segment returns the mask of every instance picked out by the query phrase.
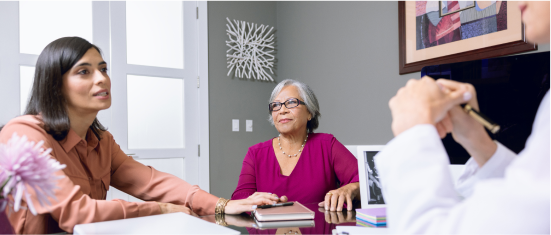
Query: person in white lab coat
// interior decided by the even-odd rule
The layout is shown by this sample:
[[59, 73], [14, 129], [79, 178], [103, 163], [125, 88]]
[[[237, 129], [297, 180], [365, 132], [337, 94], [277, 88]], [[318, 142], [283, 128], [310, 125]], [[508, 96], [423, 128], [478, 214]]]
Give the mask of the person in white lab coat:
[[[526, 143], [525, 149], [517, 155], [497, 142], [493, 142], [480, 124], [461, 110], [459, 104], [467, 103], [478, 109], [475, 90], [472, 85], [446, 80], [435, 81], [429, 78], [425, 78], [418, 80], [411, 80], [388, 102], [393, 116], [392, 129], [395, 136], [376, 157], [376, 165], [379, 171], [384, 197], [387, 204], [387, 216], [389, 227], [392, 233], [409, 234], [441, 234], [452, 233], [475, 234], [489, 233], [498, 234], [512, 233], [535, 234], [550, 234], [550, 102], [549, 91], [544, 97], [539, 107], [533, 126], [532, 132]], [[526, 37], [531, 42], [548, 44], [550, 36], [550, 2], [520, 2], [519, 7], [522, 13], [522, 19], [526, 26]], [[466, 170], [459, 180], [458, 190], [467, 198], [463, 200], [458, 196], [448, 168], [449, 161], [440, 137], [451, 131], [456, 141], [464, 147], [472, 157], [466, 164]]]

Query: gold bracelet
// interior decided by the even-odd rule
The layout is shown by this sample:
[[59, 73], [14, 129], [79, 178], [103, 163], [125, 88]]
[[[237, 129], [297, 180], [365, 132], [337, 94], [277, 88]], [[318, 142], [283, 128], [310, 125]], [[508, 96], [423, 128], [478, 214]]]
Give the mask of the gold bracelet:
[[226, 199], [222, 206], [221, 210], [221, 214], [225, 214], [225, 208], [227, 205], [227, 204], [230, 200], [231, 199]]
[[225, 221], [225, 215], [223, 214], [216, 214], [215, 217], [216, 224], [224, 226], [228, 226], [228, 225]]
[[217, 203], [215, 209], [215, 214], [224, 214], [225, 212], [225, 208], [227, 204], [230, 200], [228, 199], [220, 198]]
[[219, 199], [216, 204], [215, 210], [215, 214], [220, 214], [220, 208], [222, 204], [222, 202], [226, 199], [222, 198], [219, 198]]

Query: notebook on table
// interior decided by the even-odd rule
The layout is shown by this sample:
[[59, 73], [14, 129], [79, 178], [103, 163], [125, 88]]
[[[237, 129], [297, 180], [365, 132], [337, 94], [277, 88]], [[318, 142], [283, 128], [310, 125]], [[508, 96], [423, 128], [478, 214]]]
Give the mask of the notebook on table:
[[261, 222], [272, 221], [279, 221], [302, 220], [313, 220], [315, 213], [300, 203], [295, 201], [294, 204], [290, 206], [275, 207], [263, 209], [256, 209], [254, 213], [256, 220]]
[[372, 228], [386, 228], [387, 226], [386, 224], [382, 224], [378, 225], [367, 222], [360, 219], [357, 219], [356, 222], [356, 226]]
[[356, 218], [360, 225], [365, 226], [374, 225], [369, 227], [382, 226], [386, 226], [387, 223], [386, 218], [386, 208], [382, 207], [384, 208], [378, 208], [360, 209], [356, 209]]

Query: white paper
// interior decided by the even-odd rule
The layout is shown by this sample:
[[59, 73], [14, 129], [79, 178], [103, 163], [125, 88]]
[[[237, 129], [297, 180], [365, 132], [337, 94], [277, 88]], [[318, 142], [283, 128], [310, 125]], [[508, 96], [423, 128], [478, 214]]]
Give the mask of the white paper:
[[339, 234], [343, 234], [344, 231], [350, 235], [365, 234], [389, 234], [388, 229], [389, 228], [372, 228], [356, 226], [336, 226], [336, 232]]

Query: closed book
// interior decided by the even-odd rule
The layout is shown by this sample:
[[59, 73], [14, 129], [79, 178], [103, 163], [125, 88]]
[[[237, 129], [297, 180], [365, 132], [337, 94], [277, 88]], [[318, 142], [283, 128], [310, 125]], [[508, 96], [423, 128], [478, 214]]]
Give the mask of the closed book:
[[290, 206], [285, 206], [268, 208], [262, 209], [263, 208], [257, 209], [254, 211], [256, 221], [275, 221], [298, 220], [313, 220], [315, 213], [300, 203], [295, 201], [294, 204]]
[[289, 221], [263, 221], [265, 222], [260, 221], [256, 221], [257, 228], [264, 229], [280, 228], [293, 227], [300, 227], [298, 228], [305, 227], [314, 227], [315, 223], [314, 224], [314, 220], [293, 220]]

